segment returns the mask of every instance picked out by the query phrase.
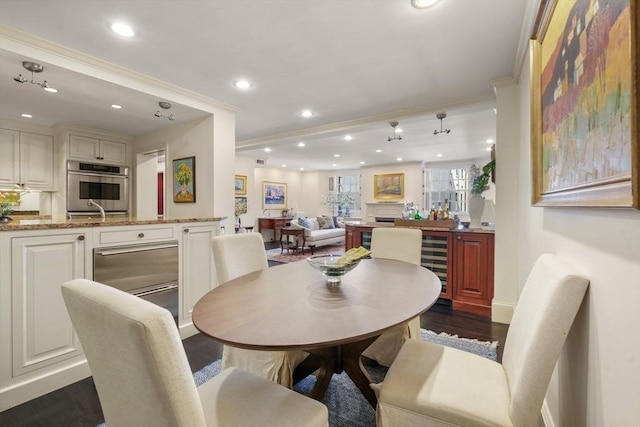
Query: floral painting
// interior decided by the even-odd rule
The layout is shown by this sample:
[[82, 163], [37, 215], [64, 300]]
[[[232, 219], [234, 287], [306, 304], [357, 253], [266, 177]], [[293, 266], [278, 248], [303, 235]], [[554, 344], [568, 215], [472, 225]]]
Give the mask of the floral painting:
[[196, 203], [195, 180], [195, 156], [173, 160], [173, 199], [174, 203]]

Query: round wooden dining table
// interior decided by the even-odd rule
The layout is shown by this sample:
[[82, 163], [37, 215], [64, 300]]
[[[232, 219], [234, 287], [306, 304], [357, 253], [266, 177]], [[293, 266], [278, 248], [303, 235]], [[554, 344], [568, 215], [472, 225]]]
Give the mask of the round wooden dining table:
[[[374, 408], [378, 400], [370, 387], [372, 380], [360, 361], [361, 353], [386, 330], [414, 318], [429, 309], [438, 299], [441, 289], [440, 279], [427, 268], [404, 262], [385, 259], [363, 259], [356, 268], [344, 275], [339, 285], [328, 285], [324, 277], [304, 260], [272, 267], [239, 277], [219, 286], [205, 294], [195, 305], [192, 313], [193, 323], [201, 332], [226, 345], [253, 350], [303, 350], [313, 355], [318, 363], [308, 374], [320, 367], [311, 397], [321, 400], [333, 374], [344, 370]], [[307, 360], [299, 367], [303, 370], [313, 365]]]

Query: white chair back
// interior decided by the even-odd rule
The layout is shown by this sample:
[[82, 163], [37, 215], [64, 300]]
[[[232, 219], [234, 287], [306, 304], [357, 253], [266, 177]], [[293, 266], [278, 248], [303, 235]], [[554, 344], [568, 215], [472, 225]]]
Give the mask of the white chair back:
[[422, 231], [414, 228], [384, 227], [381, 227], [372, 229], [371, 248], [371, 256], [374, 258], [383, 258], [409, 262], [417, 265], [421, 265], [422, 237]]
[[539, 257], [529, 275], [516, 307], [506, 338], [502, 363], [508, 380], [511, 395], [510, 414], [514, 425], [536, 425], [540, 409], [553, 371], [563, 345], [588, 287], [589, 281], [585, 278], [577, 275], [555, 255], [545, 254]]
[[205, 415], [173, 317], [166, 309], [111, 287], [84, 279], [77, 279], [62, 284], [62, 293], [68, 311], [85, 353], [101, 403], [107, 426], [205, 426]]
[[222, 284], [242, 275], [268, 268], [268, 263], [263, 239], [261, 233], [245, 233], [243, 234], [233, 234], [216, 236], [212, 238], [212, 250], [217, 273], [218, 283]]

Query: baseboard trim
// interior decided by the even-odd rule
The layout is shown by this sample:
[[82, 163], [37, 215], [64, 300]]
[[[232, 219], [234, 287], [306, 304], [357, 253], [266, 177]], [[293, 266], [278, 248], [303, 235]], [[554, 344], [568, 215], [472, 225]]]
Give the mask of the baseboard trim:
[[542, 409], [541, 411], [541, 415], [543, 423], [543, 427], [555, 427], [552, 416], [548, 407], [546, 397], [543, 403]]
[[493, 300], [491, 310], [492, 321], [499, 323], [510, 324], [513, 314], [514, 309], [514, 305], [510, 303], [502, 302]]
[[0, 391], [0, 411], [3, 411], [64, 387], [88, 377], [91, 375], [86, 359], [82, 356], [79, 360], [61, 368], [11, 384], [9, 384]]

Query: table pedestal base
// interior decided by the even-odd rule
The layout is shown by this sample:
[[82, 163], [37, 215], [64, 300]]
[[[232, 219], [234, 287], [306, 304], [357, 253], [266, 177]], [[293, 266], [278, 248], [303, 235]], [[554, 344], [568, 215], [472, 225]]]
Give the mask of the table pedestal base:
[[373, 381], [361, 362], [360, 357], [363, 351], [379, 337], [375, 336], [363, 340], [334, 347], [307, 350], [311, 355], [296, 368], [293, 378], [294, 384], [318, 369], [316, 382], [310, 396], [317, 400], [322, 400], [332, 376], [335, 373], [345, 372], [375, 410], [377, 403], [377, 399], [370, 385]]

